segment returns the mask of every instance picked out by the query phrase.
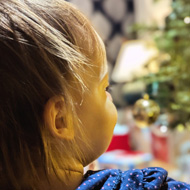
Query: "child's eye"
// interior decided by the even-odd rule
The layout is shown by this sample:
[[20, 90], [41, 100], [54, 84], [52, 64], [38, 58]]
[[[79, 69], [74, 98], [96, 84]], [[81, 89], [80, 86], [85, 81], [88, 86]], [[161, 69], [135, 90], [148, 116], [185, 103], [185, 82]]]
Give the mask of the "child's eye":
[[105, 91], [110, 92], [112, 91], [110, 90], [112, 90], [110, 85], [108, 85], [105, 89]]

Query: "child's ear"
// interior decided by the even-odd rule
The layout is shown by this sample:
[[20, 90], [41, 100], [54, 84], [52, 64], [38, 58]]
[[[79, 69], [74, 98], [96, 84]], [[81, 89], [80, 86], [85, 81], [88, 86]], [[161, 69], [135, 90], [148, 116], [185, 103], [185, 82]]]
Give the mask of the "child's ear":
[[68, 111], [70, 110], [67, 110], [64, 99], [62, 96], [54, 96], [48, 100], [45, 106], [44, 111], [43, 117], [44, 117], [45, 126], [49, 128], [51, 134], [55, 137], [56, 137], [67, 140], [72, 140], [74, 137], [74, 132], [72, 122], [71, 112]]

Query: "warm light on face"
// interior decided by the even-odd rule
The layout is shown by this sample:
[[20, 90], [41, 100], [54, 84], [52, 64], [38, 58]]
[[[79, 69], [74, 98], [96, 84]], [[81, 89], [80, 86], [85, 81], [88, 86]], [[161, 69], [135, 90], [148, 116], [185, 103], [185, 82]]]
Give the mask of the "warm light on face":
[[107, 64], [105, 47], [103, 42], [97, 33], [98, 40], [95, 41], [94, 46], [96, 51], [92, 60], [92, 68], [84, 77], [84, 81], [87, 81], [89, 90], [83, 95], [83, 101], [81, 105], [77, 107], [77, 114], [81, 124], [80, 128], [83, 132], [87, 138], [86, 139], [81, 136], [77, 136], [76, 139], [77, 143], [80, 144], [81, 152], [84, 152], [85, 160], [82, 164], [85, 166], [90, 163], [94, 160], [98, 158], [100, 155], [106, 151], [112, 138], [114, 128], [117, 121], [117, 111], [112, 101], [111, 93], [107, 92], [107, 87], [109, 86], [108, 73], [108, 68]]

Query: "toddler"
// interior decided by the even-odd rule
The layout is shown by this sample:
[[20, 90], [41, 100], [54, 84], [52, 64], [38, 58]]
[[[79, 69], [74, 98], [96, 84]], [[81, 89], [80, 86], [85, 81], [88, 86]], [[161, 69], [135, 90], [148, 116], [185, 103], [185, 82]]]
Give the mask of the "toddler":
[[62, 0], [0, 0], [0, 190], [39, 190], [110, 189], [140, 189], [190, 189], [190, 185], [167, 178], [167, 172], [161, 168], [154, 168], [138, 169], [122, 172], [118, 170], [89, 171], [83, 176], [83, 168], [104, 153], [110, 143], [117, 117], [117, 113], [108, 90], [109, 84], [105, 48], [100, 38], [86, 18], [76, 9], [68, 3]]

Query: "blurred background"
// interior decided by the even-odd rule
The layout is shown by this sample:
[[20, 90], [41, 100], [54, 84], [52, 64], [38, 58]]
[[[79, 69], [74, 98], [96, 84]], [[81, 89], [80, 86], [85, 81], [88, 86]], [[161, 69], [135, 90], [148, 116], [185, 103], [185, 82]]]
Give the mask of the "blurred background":
[[164, 168], [169, 171], [169, 176], [179, 180], [190, 182], [190, 60], [190, 0], [68, 0], [81, 10], [89, 19], [105, 43], [110, 76], [111, 92], [113, 99], [118, 111], [118, 119], [111, 145], [108, 149], [97, 161], [97, 162], [88, 167], [97, 169], [106, 168], [119, 168], [123, 170], [135, 168], [141, 168], [149, 166], [159, 166]]

